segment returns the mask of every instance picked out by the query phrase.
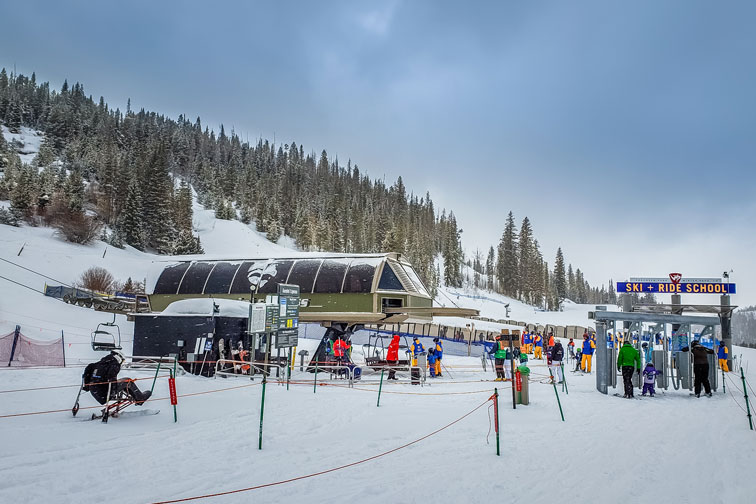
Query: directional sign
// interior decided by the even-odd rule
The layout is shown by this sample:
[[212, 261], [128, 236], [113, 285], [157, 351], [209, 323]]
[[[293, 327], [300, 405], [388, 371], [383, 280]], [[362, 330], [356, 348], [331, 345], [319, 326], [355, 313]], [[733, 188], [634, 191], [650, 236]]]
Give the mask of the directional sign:
[[659, 294], [736, 294], [736, 284], [732, 283], [710, 282], [706, 283], [700, 282], [686, 282], [684, 280], [679, 283], [665, 282], [650, 282], [646, 281], [630, 282], [617, 282], [616, 287], [616, 293], [635, 293], [642, 294], [646, 293]]

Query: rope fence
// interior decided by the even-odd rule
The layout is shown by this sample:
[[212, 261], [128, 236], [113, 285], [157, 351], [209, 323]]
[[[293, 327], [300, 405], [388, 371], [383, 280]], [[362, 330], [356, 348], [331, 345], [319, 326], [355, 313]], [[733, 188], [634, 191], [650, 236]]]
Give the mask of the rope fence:
[[391, 454], [416, 444], [429, 438], [458, 423], [489, 403], [493, 399], [489, 398], [487, 400], [474, 408], [462, 416], [440, 428], [419, 438], [387, 451], [374, 455], [370, 457], [317, 472], [268, 483], [232, 490], [223, 491], [214, 493], [170, 500], [158, 501], [151, 504], [170, 504], [197, 500], [227, 495], [236, 494], [289, 483], [322, 475], [345, 469], [371, 461]]

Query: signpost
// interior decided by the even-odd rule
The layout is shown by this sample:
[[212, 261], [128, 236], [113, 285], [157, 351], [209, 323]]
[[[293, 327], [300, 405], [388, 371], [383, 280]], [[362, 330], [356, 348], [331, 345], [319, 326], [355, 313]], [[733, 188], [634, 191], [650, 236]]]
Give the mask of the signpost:
[[271, 347], [274, 342], [278, 352], [282, 348], [290, 348], [287, 362], [291, 362], [291, 348], [298, 345], [298, 326], [300, 299], [300, 290], [298, 285], [278, 284], [278, 296], [267, 296], [265, 303], [252, 303], [250, 307], [249, 324], [249, 332], [253, 334], [263, 334], [265, 338], [265, 360], [263, 377], [258, 449], [262, 449], [262, 438], [265, 394]]

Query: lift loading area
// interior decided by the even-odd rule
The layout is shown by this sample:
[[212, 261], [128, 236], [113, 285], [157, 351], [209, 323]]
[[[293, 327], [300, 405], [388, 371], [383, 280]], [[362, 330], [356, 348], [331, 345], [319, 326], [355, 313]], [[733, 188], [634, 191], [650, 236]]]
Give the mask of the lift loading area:
[[[617, 388], [618, 374], [616, 366], [619, 347], [617, 333], [624, 333], [641, 355], [641, 369], [650, 361], [660, 373], [656, 378], [656, 387], [666, 390], [671, 386], [675, 389], [693, 390], [693, 370], [690, 352], [683, 352], [695, 339], [704, 342], [717, 340], [717, 326], [721, 326], [722, 338], [726, 345], [730, 345], [729, 324], [731, 313], [737, 307], [729, 306], [729, 298], [721, 305], [639, 305], [625, 308], [631, 310], [620, 312], [601, 311], [589, 312], [589, 318], [596, 321], [596, 387], [599, 392], [607, 395], [609, 387]], [[714, 391], [718, 386], [717, 355], [709, 354], [709, 380]], [[642, 388], [642, 373], [633, 375], [634, 385]], [[706, 314], [714, 314], [719, 316], [684, 314], [684, 311]]]

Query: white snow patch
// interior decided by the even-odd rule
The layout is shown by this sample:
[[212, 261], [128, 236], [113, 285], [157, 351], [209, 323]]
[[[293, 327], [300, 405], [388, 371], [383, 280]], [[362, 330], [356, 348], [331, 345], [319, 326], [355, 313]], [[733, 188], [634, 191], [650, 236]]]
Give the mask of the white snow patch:
[[15, 148], [22, 162], [26, 164], [31, 164], [39, 151], [41, 144], [44, 139], [44, 135], [31, 128], [23, 126], [20, 129], [20, 133], [11, 133], [9, 129], [3, 125], [0, 129], [8, 144]]

